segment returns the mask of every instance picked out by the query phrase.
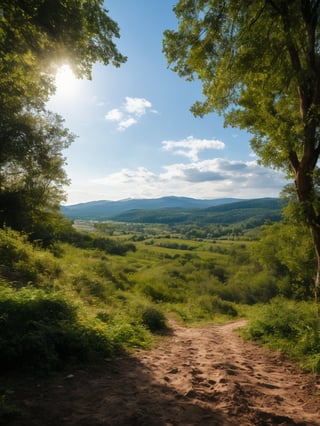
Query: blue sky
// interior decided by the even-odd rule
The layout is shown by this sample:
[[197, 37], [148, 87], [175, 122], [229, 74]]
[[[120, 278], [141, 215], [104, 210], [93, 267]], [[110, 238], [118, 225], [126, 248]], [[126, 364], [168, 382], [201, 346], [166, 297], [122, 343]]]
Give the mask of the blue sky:
[[249, 144], [250, 135], [238, 129], [223, 127], [223, 119], [213, 113], [203, 118], [195, 118], [188, 109], [194, 102], [202, 99], [200, 82], [185, 82], [169, 69], [162, 51], [163, 30], [176, 28], [177, 23], [173, 10], [175, 0], [107, 0], [105, 5], [110, 17], [119, 24], [121, 38], [116, 41], [120, 52], [128, 57], [127, 63], [118, 68], [96, 64], [93, 69], [92, 81], [76, 80], [64, 68], [57, 77], [57, 92], [47, 106], [65, 118], [67, 127], [78, 136], [75, 141], [65, 153], [67, 160], [66, 170], [72, 184], [65, 189], [68, 197], [66, 205], [97, 200], [117, 200], [129, 198], [155, 198], [172, 195], [206, 199], [229, 197], [244, 198], [277, 197], [285, 183], [281, 173], [259, 166]]

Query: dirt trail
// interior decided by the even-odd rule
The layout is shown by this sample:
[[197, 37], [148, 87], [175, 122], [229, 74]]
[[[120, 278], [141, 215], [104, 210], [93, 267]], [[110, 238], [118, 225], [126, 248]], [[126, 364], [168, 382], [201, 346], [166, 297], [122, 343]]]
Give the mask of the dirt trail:
[[202, 328], [188, 328], [172, 323], [173, 333], [156, 348], [150, 351], [138, 351], [132, 356], [106, 362], [105, 368], [73, 372], [73, 376], [44, 383], [37, 382], [24, 384], [16, 396], [22, 414], [7, 424], [11, 426], [75, 426], [134, 426], [139, 425], [152, 426], [273, 425], [320, 425], [320, 385], [315, 376], [303, 373], [277, 353], [265, 351], [252, 343], [245, 343], [233, 330], [244, 325], [244, 321], [221, 326], [213, 325]]

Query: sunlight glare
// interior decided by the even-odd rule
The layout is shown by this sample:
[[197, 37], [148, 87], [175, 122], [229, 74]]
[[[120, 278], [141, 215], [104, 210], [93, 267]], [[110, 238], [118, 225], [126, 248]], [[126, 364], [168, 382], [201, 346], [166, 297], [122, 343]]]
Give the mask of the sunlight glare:
[[55, 79], [56, 89], [57, 87], [57, 92], [63, 93], [66, 95], [72, 95], [76, 93], [78, 86], [79, 80], [77, 79], [69, 65], [62, 65], [57, 71]]

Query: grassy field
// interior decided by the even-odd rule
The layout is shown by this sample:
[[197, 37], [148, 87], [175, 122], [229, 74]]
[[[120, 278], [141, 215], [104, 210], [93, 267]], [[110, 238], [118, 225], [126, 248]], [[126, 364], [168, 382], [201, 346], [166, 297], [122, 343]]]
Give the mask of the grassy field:
[[[104, 357], [111, 357], [138, 347], [149, 348], [161, 334], [166, 331], [168, 315], [173, 315], [180, 321], [190, 324], [205, 322], [234, 320], [239, 317], [250, 317], [251, 321], [247, 336], [278, 347], [298, 358], [300, 353], [291, 351], [288, 341], [295, 342], [292, 347], [300, 347], [304, 364], [308, 369], [319, 370], [319, 325], [312, 313], [312, 304], [295, 302], [279, 299], [282, 288], [278, 281], [257, 263], [255, 253], [256, 241], [189, 240], [161, 228], [154, 227], [146, 233], [112, 229], [112, 236], [105, 240], [101, 230], [91, 236], [85, 233], [81, 244], [57, 243], [49, 250], [44, 250], [32, 245], [22, 236], [10, 230], [1, 230], [0, 241], [0, 365], [3, 370], [44, 371], [58, 370], [71, 363], [88, 363]], [[278, 336], [282, 327], [281, 337], [272, 342], [272, 335]], [[295, 321], [294, 311], [299, 315], [299, 321]], [[275, 311], [281, 320], [274, 321]], [[279, 313], [291, 312], [286, 316]], [[295, 332], [291, 330], [295, 322]]]

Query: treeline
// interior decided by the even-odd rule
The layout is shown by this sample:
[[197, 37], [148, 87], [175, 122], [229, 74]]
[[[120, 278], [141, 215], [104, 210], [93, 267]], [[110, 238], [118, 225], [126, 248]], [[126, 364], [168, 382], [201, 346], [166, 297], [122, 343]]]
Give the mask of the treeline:
[[[279, 199], [258, 199], [236, 202], [205, 208], [192, 209], [172, 208], [150, 209], [146, 210], [142, 209], [129, 210], [119, 214], [108, 215], [107, 210], [105, 213], [105, 220], [112, 220], [118, 222], [160, 224], [166, 224], [171, 226], [181, 224], [186, 225], [193, 224], [200, 227], [212, 224], [226, 226], [237, 224], [247, 229], [255, 226], [259, 226], [268, 221], [274, 222], [281, 220], [281, 209], [284, 205], [286, 201]], [[95, 216], [93, 212], [90, 220], [95, 220]], [[102, 221], [103, 216], [100, 212], [99, 221]], [[79, 212], [79, 218], [82, 213]]]
[[141, 241], [147, 239], [151, 236], [159, 237], [164, 235], [166, 238], [179, 237], [187, 239], [203, 239], [207, 240], [222, 239], [236, 239], [253, 240], [258, 238], [261, 227], [271, 220], [259, 219], [253, 217], [245, 221], [228, 225], [212, 223], [204, 224], [178, 224], [144, 223], [114, 222], [110, 221], [106, 222], [97, 222], [75, 221], [75, 227], [80, 229], [84, 227], [92, 227], [106, 235], [114, 236], [119, 235], [128, 235], [132, 234], [132, 241]]
[[120, 241], [116, 241], [112, 239], [104, 237], [100, 237], [95, 234], [82, 232], [79, 232], [73, 229], [72, 232], [65, 233], [63, 241], [67, 242], [79, 248], [86, 249], [97, 249], [101, 251], [109, 254], [118, 255], [125, 255], [129, 251], [136, 251], [136, 246], [132, 243], [124, 243]]

